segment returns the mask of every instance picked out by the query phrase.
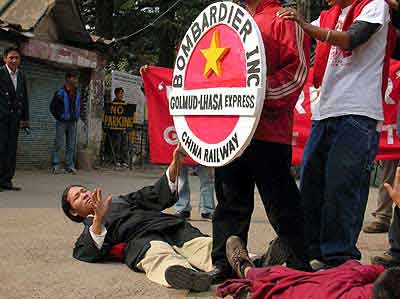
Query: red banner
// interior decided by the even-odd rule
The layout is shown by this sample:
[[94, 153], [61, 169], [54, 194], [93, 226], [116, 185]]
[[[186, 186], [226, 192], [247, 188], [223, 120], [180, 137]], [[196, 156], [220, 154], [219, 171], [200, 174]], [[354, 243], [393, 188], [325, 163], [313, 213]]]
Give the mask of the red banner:
[[[174, 127], [172, 118], [169, 113], [167, 94], [167, 88], [170, 88], [172, 79], [173, 71], [169, 69], [157, 67], [149, 67], [147, 71], [143, 74], [145, 93], [147, 98], [150, 142], [150, 155], [152, 163], [159, 164], [168, 164], [171, 160], [172, 152], [178, 141]], [[383, 104], [384, 108], [385, 121], [381, 127], [382, 133], [381, 132], [379, 151], [377, 160], [389, 160], [400, 159], [400, 140], [397, 134], [397, 108], [400, 101], [400, 62], [396, 61], [392, 61], [390, 75], [390, 79], [386, 93], [385, 100]], [[300, 164], [303, 150], [310, 132], [312, 103], [318, 98], [318, 91], [312, 85], [312, 70], [295, 109], [295, 118], [292, 143], [293, 147], [293, 164]], [[192, 164], [194, 162], [189, 160], [185, 162]]]

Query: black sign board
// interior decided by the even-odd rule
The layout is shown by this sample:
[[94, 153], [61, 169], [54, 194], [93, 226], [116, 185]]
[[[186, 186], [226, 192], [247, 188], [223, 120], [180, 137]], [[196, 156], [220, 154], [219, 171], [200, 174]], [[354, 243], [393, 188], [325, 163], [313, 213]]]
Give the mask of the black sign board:
[[103, 129], [120, 130], [124, 130], [133, 128], [134, 124], [136, 108], [136, 105], [132, 104], [111, 103], [107, 103], [105, 106], [102, 124], [103, 124]]

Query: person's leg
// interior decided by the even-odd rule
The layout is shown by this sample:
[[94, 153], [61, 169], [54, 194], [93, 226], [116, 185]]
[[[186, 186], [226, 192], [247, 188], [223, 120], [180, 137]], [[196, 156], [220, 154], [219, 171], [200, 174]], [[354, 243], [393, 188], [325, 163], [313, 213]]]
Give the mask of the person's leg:
[[53, 169], [59, 169], [61, 160], [60, 157], [60, 152], [63, 145], [66, 132], [66, 126], [64, 122], [56, 121], [56, 133], [55, 137], [54, 146], [52, 154], [52, 163]]
[[314, 121], [312, 127], [310, 135], [305, 147], [302, 159], [301, 171], [300, 190], [302, 198], [302, 203], [304, 211], [306, 214], [306, 232], [308, 233], [309, 247], [308, 251], [310, 259], [320, 259], [321, 257], [320, 241], [321, 215], [322, 207], [324, 199], [325, 179], [325, 170], [328, 148], [326, 140], [327, 132], [326, 121]]
[[214, 213], [213, 222], [213, 244], [212, 259], [215, 266], [227, 273], [231, 271], [226, 255], [226, 241], [230, 236], [235, 235], [239, 237], [247, 245], [249, 227], [254, 207], [254, 189], [255, 185], [253, 176], [247, 165], [248, 154], [251, 144], [242, 155], [242, 156], [226, 166], [220, 167], [215, 170], [215, 188], [217, 200], [217, 205]]
[[165, 242], [161, 241], [150, 241], [151, 247], [147, 251], [145, 255], [142, 259], [137, 266], [137, 268], [145, 272], [148, 279], [156, 283], [160, 284], [164, 286], [170, 287], [169, 283], [166, 280], [165, 276], [166, 270], [170, 267], [175, 265], [179, 265], [189, 269], [193, 269], [188, 260], [174, 250], [172, 246]]
[[192, 208], [190, 201], [190, 196], [189, 175], [189, 166], [184, 165], [180, 170], [178, 180], [178, 197], [179, 197], [178, 201], [175, 205], [175, 210], [176, 208], [177, 213], [188, 212], [190, 213]]
[[6, 167], [3, 179], [5, 184], [12, 187], [12, 180], [15, 174], [16, 167], [17, 147], [19, 133], [20, 127], [20, 123], [19, 118], [14, 116], [9, 117], [8, 134], [8, 147], [6, 157]]
[[75, 155], [76, 147], [76, 135], [77, 129], [76, 122], [68, 122], [67, 124], [66, 137], [66, 168], [69, 169], [75, 169], [75, 161], [76, 153]]
[[373, 162], [377, 152], [378, 144], [378, 134], [376, 130], [376, 121], [367, 117], [357, 116], [347, 116], [338, 118], [332, 123], [331, 138], [331, 145], [328, 157], [326, 172], [326, 179], [325, 198], [322, 215], [321, 238], [321, 249], [324, 261], [328, 264], [334, 266], [341, 264], [350, 259], [361, 259], [361, 254], [356, 245], [361, 230], [368, 198], [370, 177]]
[[207, 291], [211, 285], [211, 277], [207, 274], [194, 269], [186, 258], [174, 250], [170, 244], [162, 241], [151, 241], [150, 246], [145, 255], [141, 260], [136, 267], [145, 272], [148, 279], [154, 282], [167, 287], [172, 287], [178, 289], [184, 289], [196, 291]]
[[382, 183], [379, 189], [379, 193], [377, 201], [377, 208], [372, 214], [375, 218], [375, 220], [370, 226], [371, 229], [364, 228], [364, 232], [380, 232], [379, 227], [379, 223], [382, 228], [385, 228], [383, 232], [386, 232], [391, 222], [393, 213], [393, 203], [389, 195], [383, 185], [385, 182], [392, 183], [394, 180], [394, 178], [397, 167], [399, 164], [399, 160], [389, 160], [383, 162], [383, 166]]
[[7, 159], [7, 155], [9, 138], [8, 134], [9, 130], [9, 128], [8, 130], [9, 124], [8, 117], [5, 118], [1, 120], [0, 121], [0, 186], [6, 183], [7, 163], [8, 163]]
[[121, 133], [118, 131], [115, 130], [111, 132], [111, 141], [112, 145], [115, 155], [115, 159], [117, 163], [118, 163], [122, 162], [120, 161], [121, 155], [120, 156], [121, 146]]
[[280, 144], [261, 141], [254, 141], [254, 144], [250, 152], [252, 173], [255, 174], [256, 183], [269, 220], [275, 231], [279, 237], [287, 241], [295, 256], [287, 259], [287, 266], [303, 270], [310, 270], [307, 249], [308, 243], [306, 239], [304, 212], [301, 205], [301, 198], [300, 193], [293, 177], [291, 176], [290, 169], [292, 157], [292, 150], [290, 145]]
[[199, 237], [184, 243], [182, 247], [178, 247], [174, 246], [175, 251], [177, 252], [187, 259], [190, 264], [200, 270], [207, 272], [211, 271], [213, 268], [211, 257], [211, 254], [213, 241], [211, 237]]
[[196, 171], [199, 177], [200, 181], [200, 211], [202, 215], [213, 214], [215, 209], [214, 194], [214, 188], [213, 169], [203, 166], [197, 166]]

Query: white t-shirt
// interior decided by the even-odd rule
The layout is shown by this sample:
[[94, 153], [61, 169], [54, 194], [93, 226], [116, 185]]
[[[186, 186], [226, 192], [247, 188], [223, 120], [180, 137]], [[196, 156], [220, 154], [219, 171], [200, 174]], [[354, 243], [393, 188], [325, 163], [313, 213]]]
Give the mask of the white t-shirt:
[[[378, 120], [383, 120], [382, 93], [382, 82], [384, 62], [390, 18], [389, 8], [385, 1], [381, 0], [374, 0], [365, 6], [361, 13], [356, 19], [356, 21], [363, 21], [376, 24], [381, 24], [378, 30], [367, 42], [353, 50], [351, 56], [347, 57], [343, 57], [342, 49], [332, 46], [320, 92], [320, 97], [311, 104], [313, 120], [320, 120], [328, 118], [352, 114], [366, 116]], [[335, 30], [341, 31], [346, 17], [350, 7], [343, 9], [336, 26]], [[319, 26], [319, 19], [313, 22], [313, 25]]]

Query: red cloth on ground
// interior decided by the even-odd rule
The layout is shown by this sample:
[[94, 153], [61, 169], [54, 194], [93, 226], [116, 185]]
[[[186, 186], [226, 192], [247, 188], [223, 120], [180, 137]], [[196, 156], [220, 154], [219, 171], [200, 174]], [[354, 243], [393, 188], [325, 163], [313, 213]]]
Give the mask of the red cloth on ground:
[[[331, 45], [320, 41], [318, 41], [317, 46], [315, 61], [314, 65], [318, 66], [314, 71], [314, 79], [313, 83], [316, 88], [321, 86], [326, 69], [329, 56], [331, 48]], [[335, 30], [335, 28], [342, 10], [337, 4], [328, 10], [322, 12], [320, 16], [320, 28]], [[343, 26], [343, 31], [347, 31], [353, 23], [355, 19], [359, 16], [365, 6], [373, 0], [355, 0], [352, 5], [345, 19]], [[343, 51], [345, 56], [350, 56], [352, 52]]]
[[217, 296], [223, 298], [229, 295], [237, 295], [240, 291], [245, 289], [250, 290], [252, 299], [370, 299], [372, 293], [373, 283], [384, 271], [383, 266], [367, 265], [362, 265], [357, 261], [348, 261], [348, 262], [336, 268], [318, 272], [312, 273], [303, 272], [280, 266], [265, 268], [255, 268], [249, 271], [247, 279], [239, 279], [227, 281], [217, 289]]

